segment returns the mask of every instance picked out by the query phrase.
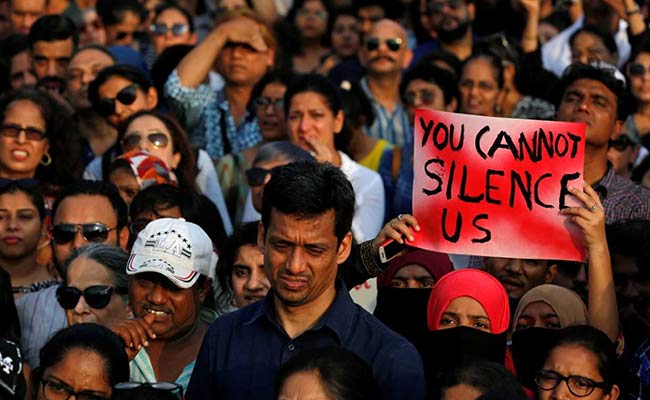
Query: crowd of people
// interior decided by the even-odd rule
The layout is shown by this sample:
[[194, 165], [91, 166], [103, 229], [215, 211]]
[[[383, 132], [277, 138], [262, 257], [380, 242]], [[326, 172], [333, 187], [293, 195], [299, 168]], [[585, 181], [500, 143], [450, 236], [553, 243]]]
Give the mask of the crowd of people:
[[[0, 399], [79, 400], [138, 399], [446, 399], [556, 399], [645, 400], [650, 394], [650, 3], [637, 0], [0, 0]], [[575, 202], [559, 212], [583, 237], [586, 262], [559, 260], [550, 250], [546, 259], [524, 259], [441, 253], [408, 246], [421, 225], [413, 214], [414, 118], [416, 108], [485, 116], [585, 123], [584, 183], [567, 189]], [[525, 214], [509, 216], [522, 221], [513, 250], [531, 245]], [[379, 248], [389, 240], [405, 246], [392, 260], [381, 259]]]

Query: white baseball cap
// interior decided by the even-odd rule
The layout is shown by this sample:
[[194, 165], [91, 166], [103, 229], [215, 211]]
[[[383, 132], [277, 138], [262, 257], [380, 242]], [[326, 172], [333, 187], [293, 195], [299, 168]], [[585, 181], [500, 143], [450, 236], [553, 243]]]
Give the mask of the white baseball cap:
[[201, 275], [214, 278], [217, 256], [214, 251], [211, 240], [208, 236], [198, 225], [188, 222], [183, 219], [163, 218], [151, 222], [140, 232], [133, 246], [127, 265], [127, 274], [132, 275], [145, 272], [155, 272], [163, 275], [180, 288], [186, 289], [192, 287]]

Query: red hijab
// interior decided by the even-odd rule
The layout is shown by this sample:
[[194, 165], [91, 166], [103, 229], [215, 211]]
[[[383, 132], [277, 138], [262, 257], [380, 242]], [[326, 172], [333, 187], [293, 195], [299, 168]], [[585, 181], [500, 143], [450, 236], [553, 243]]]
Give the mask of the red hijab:
[[454, 270], [453, 266], [447, 254], [419, 249], [414, 249], [390, 261], [387, 270], [382, 274], [377, 277], [377, 283], [378, 287], [386, 287], [390, 286], [392, 280], [395, 275], [402, 267], [413, 264], [420, 265], [429, 272], [436, 282], [444, 275]]
[[510, 314], [508, 296], [502, 284], [495, 278], [486, 272], [476, 269], [462, 269], [447, 274], [438, 281], [433, 288], [429, 299], [427, 311], [429, 330], [438, 330], [441, 317], [453, 300], [460, 297], [469, 297], [479, 302], [485, 310], [490, 321], [491, 333], [499, 334], [507, 330], [510, 322]]

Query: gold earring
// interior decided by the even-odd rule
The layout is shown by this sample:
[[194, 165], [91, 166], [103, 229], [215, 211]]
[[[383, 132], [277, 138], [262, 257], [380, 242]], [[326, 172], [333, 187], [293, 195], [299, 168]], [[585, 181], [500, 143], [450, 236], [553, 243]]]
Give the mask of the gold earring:
[[52, 163], [52, 159], [48, 152], [46, 152], [40, 162], [42, 166], [48, 166]]

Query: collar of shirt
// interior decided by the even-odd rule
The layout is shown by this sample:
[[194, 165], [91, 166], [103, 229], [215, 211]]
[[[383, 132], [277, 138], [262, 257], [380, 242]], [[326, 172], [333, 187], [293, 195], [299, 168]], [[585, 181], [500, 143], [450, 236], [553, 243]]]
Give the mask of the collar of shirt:
[[[341, 344], [345, 339], [351, 335], [352, 321], [354, 316], [355, 306], [348, 291], [340, 278], [337, 278], [335, 284], [336, 290], [336, 294], [333, 302], [315, 325], [306, 332], [317, 331], [327, 327], [336, 334]], [[263, 317], [264, 317], [274, 326], [282, 332], [286, 334], [283, 328], [278, 321], [274, 305], [274, 291], [270, 290], [264, 299], [260, 300], [262, 304], [252, 315], [248, 321], [244, 322], [244, 325], [249, 325], [255, 323]]]
[[606, 198], [608, 192], [608, 188], [613, 184], [615, 176], [615, 172], [613, 168], [611, 163], [608, 162], [608, 168], [606, 174], [597, 182], [593, 186], [594, 190], [598, 193], [602, 201]]
[[[216, 101], [218, 109], [224, 112], [224, 115], [231, 115], [230, 107], [229, 102], [225, 95], [225, 91], [221, 90], [216, 92]], [[247, 107], [243, 116], [240, 122], [240, 125], [253, 119], [253, 115], [249, 111], [248, 107]]]
[[376, 101], [368, 85], [367, 75], [360, 80], [360, 85], [370, 101], [375, 105], [379, 107], [388, 115], [394, 115], [400, 112], [405, 112], [401, 99], [398, 100], [394, 109], [392, 113], [388, 113], [388, 112], [380, 103]]

